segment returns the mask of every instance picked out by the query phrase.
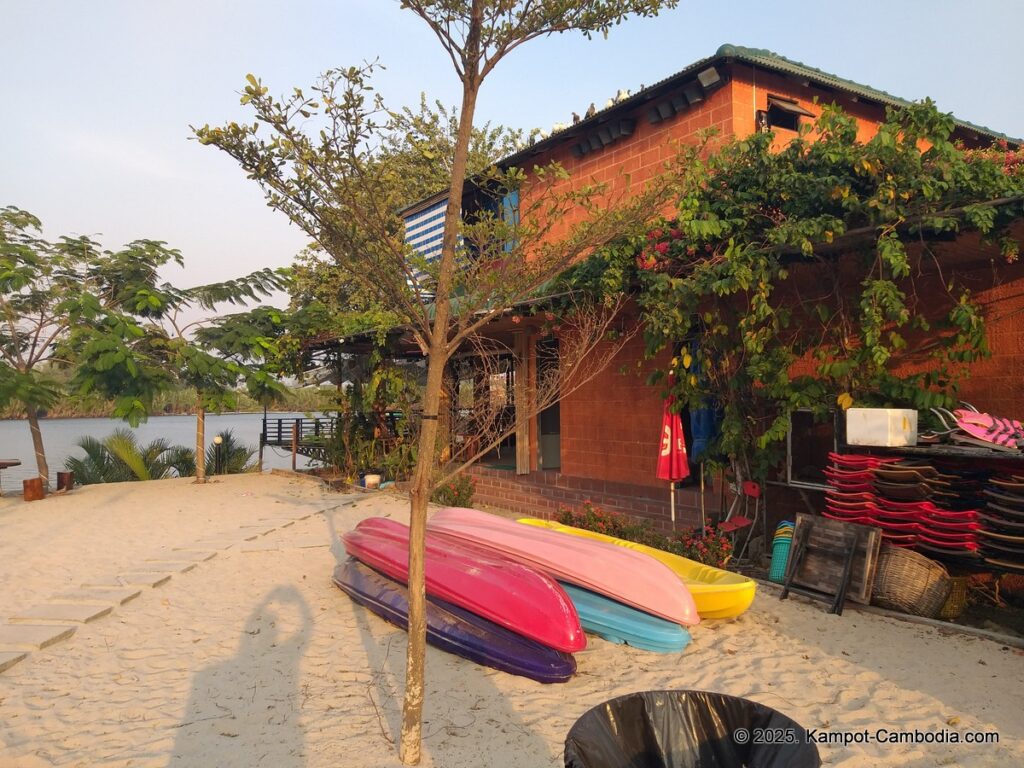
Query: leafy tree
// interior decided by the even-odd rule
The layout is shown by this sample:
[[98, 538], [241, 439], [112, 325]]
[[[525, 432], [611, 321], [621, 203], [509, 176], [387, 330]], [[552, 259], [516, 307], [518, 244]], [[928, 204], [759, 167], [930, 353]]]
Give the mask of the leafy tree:
[[[325, 337], [342, 337], [369, 331], [380, 332], [379, 341], [384, 342], [383, 332], [399, 324], [400, 318], [366, 293], [360, 281], [354, 278], [325, 251], [309, 247], [298, 255], [292, 268], [290, 317], [291, 326], [280, 339], [285, 357], [284, 367], [290, 373], [301, 376], [306, 368], [303, 353], [310, 343]], [[458, 114], [438, 100], [431, 104], [423, 93], [417, 110], [406, 107], [388, 114], [389, 129], [381, 138], [380, 150], [373, 162], [388, 179], [391, 194], [387, 204], [399, 210], [447, 188], [458, 130]], [[467, 173], [472, 176], [483, 173], [498, 160], [523, 148], [527, 140], [523, 132], [489, 124], [472, 129], [467, 161]]]
[[263, 307], [251, 312], [184, 322], [183, 311], [195, 309], [213, 311], [222, 304], [244, 305], [288, 286], [288, 271], [263, 269], [237, 279], [183, 289], [164, 283], [131, 294], [122, 313], [107, 313], [76, 328], [67, 341], [77, 368], [72, 384], [80, 393], [94, 393], [116, 400], [116, 414], [138, 424], [151, 411], [154, 397], [174, 384], [196, 390], [196, 426], [195, 473], [197, 482], [205, 483], [205, 412], [235, 407], [238, 384], [244, 380], [251, 395], [261, 402], [270, 402], [286, 392], [263, 365], [274, 345], [273, 335], [262, 335], [282, 317], [280, 311]]
[[[199, 128], [198, 139], [228, 152], [265, 191], [270, 205], [286, 214], [353, 279], [360, 281], [368, 298], [395, 315], [410, 330], [428, 360], [417, 463], [411, 490], [409, 646], [400, 754], [406, 764], [420, 760], [425, 638], [423, 555], [427, 504], [437, 479], [438, 422], [447, 362], [507, 307], [532, 296], [576, 259], [656, 210], [666, 189], [655, 182], [623, 206], [610, 204], [597, 184], [557, 193], [554, 188], [566, 173], [556, 166], [530, 171], [492, 169], [475, 180], [475, 188], [492, 193], [491, 205], [463, 219], [462, 206], [477, 99], [485, 79], [506, 55], [532, 39], [570, 31], [603, 34], [631, 14], [647, 16], [674, 5], [676, 0], [469, 0], [437, 2], [403, 0], [402, 6], [422, 18], [450, 58], [463, 87], [456, 132], [447, 172], [448, 199], [441, 255], [432, 265], [419, 258], [402, 242], [402, 223], [394, 211], [405, 190], [378, 159], [389, 143], [381, 138], [401, 131], [402, 119], [386, 112], [379, 96], [371, 96], [367, 82], [373, 67], [328, 71], [309, 97], [298, 88], [286, 99], [276, 100], [256, 77], [250, 75], [241, 101], [252, 106], [256, 123]], [[582, 206], [590, 218], [559, 240], [552, 235], [552, 226]], [[519, 217], [504, 215], [502, 199], [527, 183], [531, 190], [529, 200], [521, 196]], [[269, 139], [258, 133], [261, 126], [269, 130]]]
[[[41, 238], [41, 223], [34, 215], [13, 207], [0, 209], [0, 408], [16, 402], [22, 408], [31, 432], [39, 477], [48, 482], [48, 468], [39, 422], [40, 412], [53, 403], [60, 391], [50, 372], [54, 366], [71, 364], [67, 344], [74, 330], [84, 323], [94, 323], [122, 339], [132, 334], [119, 313], [126, 309], [145, 312], [150, 290], [154, 289], [158, 270], [168, 263], [182, 263], [180, 254], [159, 241], [137, 240], [116, 251], [101, 250], [97, 243], [86, 237], [60, 237], [55, 243]], [[113, 342], [96, 347], [97, 360], [107, 370], [124, 372], [124, 349]], [[135, 368], [129, 373], [155, 391], [170, 382], [167, 372], [159, 368]], [[109, 390], [117, 397], [117, 415], [135, 417], [139, 414], [131, 397], [121, 396], [115, 383]]]
[[[233, 405], [235, 386], [242, 377], [262, 399], [277, 395], [281, 388], [260, 368], [214, 354], [193, 340], [192, 333], [202, 322], [180, 323], [181, 311], [191, 308], [212, 311], [221, 304], [244, 304], [287, 286], [287, 272], [264, 269], [234, 280], [183, 289], [159, 281], [159, 270], [170, 264], [183, 265], [181, 253], [156, 240], [137, 240], [116, 251], [103, 250], [88, 237], [62, 237], [54, 243], [41, 238], [41, 221], [25, 211], [8, 206], [0, 214], [0, 407], [20, 402], [29, 423], [40, 477], [47, 481], [48, 470], [38, 416], [60, 394], [57, 383], [49, 372], [55, 364], [75, 370], [69, 385], [80, 395], [96, 394], [114, 401], [114, 415], [135, 425], [147, 417], [155, 396], [177, 384], [194, 387], [198, 393], [197, 444], [200, 457], [203, 453], [202, 427], [205, 410]], [[271, 341], [263, 337], [249, 339], [250, 348], [269, 348]], [[197, 478], [204, 479], [203, 462], [198, 462]], [[242, 330], [236, 330], [235, 346], [240, 346]]]

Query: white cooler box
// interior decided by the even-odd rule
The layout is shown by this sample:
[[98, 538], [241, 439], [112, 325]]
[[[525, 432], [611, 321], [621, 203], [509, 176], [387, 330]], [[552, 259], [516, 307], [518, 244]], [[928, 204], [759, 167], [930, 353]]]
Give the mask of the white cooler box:
[[846, 442], [850, 445], [890, 447], [913, 446], [917, 444], [918, 412], [912, 409], [850, 408], [846, 412]]

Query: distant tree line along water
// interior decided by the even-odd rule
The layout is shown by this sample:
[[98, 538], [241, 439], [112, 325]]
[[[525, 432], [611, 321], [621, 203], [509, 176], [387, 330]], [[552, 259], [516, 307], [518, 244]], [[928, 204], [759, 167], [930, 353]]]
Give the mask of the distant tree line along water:
[[[44, 418], [110, 418], [113, 414], [114, 406], [112, 402], [99, 397], [85, 397], [63, 396], [43, 412]], [[326, 410], [337, 391], [331, 387], [289, 389], [287, 398], [277, 405], [277, 409], [298, 412], [309, 412]], [[195, 389], [179, 388], [157, 396], [150, 416], [171, 415], [193, 414], [197, 395]], [[236, 412], [262, 412], [262, 406], [245, 392], [238, 392]], [[20, 405], [13, 403], [0, 410], [0, 419], [18, 420], [25, 417]]]

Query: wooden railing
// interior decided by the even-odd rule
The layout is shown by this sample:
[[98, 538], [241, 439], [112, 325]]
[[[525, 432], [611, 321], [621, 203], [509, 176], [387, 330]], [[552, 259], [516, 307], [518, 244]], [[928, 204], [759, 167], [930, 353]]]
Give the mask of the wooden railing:
[[321, 417], [317, 418], [264, 418], [261, 436], [261, 444], [290, 447], [296, 442], [300, 446], [321, 445], [334, 435], [337, 419], [332, 417]]

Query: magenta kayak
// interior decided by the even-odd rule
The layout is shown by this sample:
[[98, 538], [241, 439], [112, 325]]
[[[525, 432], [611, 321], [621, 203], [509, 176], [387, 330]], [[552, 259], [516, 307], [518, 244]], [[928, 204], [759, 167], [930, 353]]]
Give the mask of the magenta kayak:
[[[468, 547], [427, 533], [425, 564], [426, 591], [429, 595], [466, 609], [497, 624], [557, 650], [570, 653], [584, 649], [587, 641], [575, 608], [563, 588], [552, 578], [513, 560], [479, 548]], [[377, 517], [361, 521], [354, 530], [343, 535], [342, 540], [349, 554], [375, 569], [403, 583], [408, 581], [409, 527], [390, 519]]]
[[645, 554], [602, 542], [578, 537], [548, 529], [522, 525], [500, 517], [468, 508], [445, 508], [434, 515], [428, 523], [428, 531], [462, 542], [482, 547], [541, 571], [557, 579], [577, 585], [673, 622], [691, 626], [699, 623], [699, 617], [692, 597], [686, 587], [666, 565]]

